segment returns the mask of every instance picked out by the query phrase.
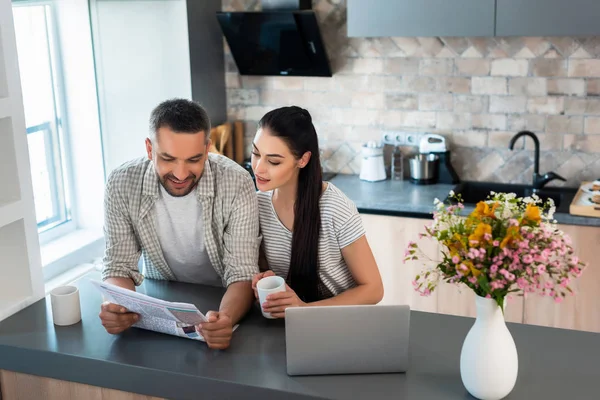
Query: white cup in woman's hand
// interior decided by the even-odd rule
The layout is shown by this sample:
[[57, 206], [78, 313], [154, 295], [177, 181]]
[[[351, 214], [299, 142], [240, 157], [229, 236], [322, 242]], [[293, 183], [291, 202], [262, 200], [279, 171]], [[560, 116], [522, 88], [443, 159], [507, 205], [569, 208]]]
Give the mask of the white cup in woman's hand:
[[271, 315], [263, 310], [263, 305], [266, 300], [267, 296], [272, 293], [282, 292], [286, 291], [286, 286], [285, 281], [282, 277], [276, 276], [268, 276], [259, 280], [256, 285], [258, 293], [259, 301], [262, 313], [265, 318], [274, 319]]

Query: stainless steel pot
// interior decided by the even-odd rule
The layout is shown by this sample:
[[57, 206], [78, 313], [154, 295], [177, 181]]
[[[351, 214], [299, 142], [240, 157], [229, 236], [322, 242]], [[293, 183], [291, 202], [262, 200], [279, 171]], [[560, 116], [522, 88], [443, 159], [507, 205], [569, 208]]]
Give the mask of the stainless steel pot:
[[435, 154], [430, 153], [428, 154], [417, 154], [409, 160], [410, 174], [411, 180], [417, 183], [433, 183], [437, 180], [437, 176], [439, 160], [439, 156]]

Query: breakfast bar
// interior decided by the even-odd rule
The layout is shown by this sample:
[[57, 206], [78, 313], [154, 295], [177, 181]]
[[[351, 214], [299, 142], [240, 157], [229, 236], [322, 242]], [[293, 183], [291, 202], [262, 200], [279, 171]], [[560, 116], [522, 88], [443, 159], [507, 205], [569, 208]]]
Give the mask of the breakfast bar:
[[[462, 399], [471, 398], [462, 385], [459, 370], [459, 356], [464, 337], [474, 322], [473, 318], [412, 311], [410, 326], [409, 368], [406, 373], [323, 376], [288, 376], [286, 372], [285, 325], [284, 320], [268, 320], [262, 317], [258, 309], [253, 309], [236, 330], [230, 348], [224, 351], [211, 350], [201, 342], [134, 328], [118, 336], [106, 333], [98, 318], [101, 297], [90, 281], [99, 279], [99, 272], [92, 272], [74, 283], [80, 290], [82, 321], [74, 325], [62, 327], [53, 325], [49, 298], [43, 299], [0, 323], [0, 364], [3, 400], [11, 400], [31, 394], [31, 398], [76, 399], [83, 390], [117, 390], [155, 398], [178, 399], [222, 399], [226, 398], [277, 399]], [[519, 353], [519, 376], [515, 387], [508, 399], [537, 399], [594, 398], [597, 394], [597, 363], [600, 358], [600, 334], [562, 329], [508, 323]], [[146, 280], [138, 290], [143, 293], [170, 301], [192, 302], [203, 312], [218, 307], [223, 289], [171, 282]], [[64, 390], [52, 396], [47, 387], [51, 384]], [[357, 330], [370, 330], [357, 322]]]

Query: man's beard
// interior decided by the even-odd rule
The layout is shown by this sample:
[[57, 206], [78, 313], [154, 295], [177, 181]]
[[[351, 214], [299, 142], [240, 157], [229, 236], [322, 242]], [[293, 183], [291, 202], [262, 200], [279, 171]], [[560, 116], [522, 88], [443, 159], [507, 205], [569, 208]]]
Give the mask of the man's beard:
[[160, 183], [169, 194], [174, 197], [182, 197], [188, 195], [196, 187], [199, 180], [194, 174], [190, 174], [184, 181], [186, 182], [190, 182], [189, 186], [184, 191], [180, 191], [177, 189], [169, 187], [169, 183], [171, 179], [177, 182], [181, 182], [172, 174], [170, 173], [165, 175], [159, 179]]

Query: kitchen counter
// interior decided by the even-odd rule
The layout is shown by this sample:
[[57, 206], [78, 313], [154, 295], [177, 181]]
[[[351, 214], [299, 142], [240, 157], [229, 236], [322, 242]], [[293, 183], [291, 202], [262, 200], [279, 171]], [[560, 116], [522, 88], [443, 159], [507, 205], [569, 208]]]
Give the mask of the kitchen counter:
[[[432, 218], [432, 213], [434, 209], [433, 200], [437, 198], [443, 201], [451, 190], [455, 189], [457, 185], [450, 184], [416, 185], [407, 180], [402, 181], [388, 180], [377, 182], [368, 182], [360, 180], [357, 175], [340, 175], [331, 178], [330, 182], [340, 189], [354, 202], [361, 213], [370, 214], [378, 214], [394, 216], [418, 218]], [[572, 215], [564, 212], [556, 212], [555, 218], [559, 224], [590, 226], [600, 227], [600, 218], [595, 218]], [[473, 206], [465, 206], [464, 215], [472, 211]]]
[[[49, 298], [43, 299], [0, 323], [0, 369], [171, 399], [219, 399], [223, 398], [280, 399], [411, 399], [445, 400], [470, 398], [461, 382], [459, 367], [460, 352], [463, 341], [474, 320], [470, 318], [411, 311], [409, 370], [405, 373], [290, 377], [286, 374], [285, 325], [283, 320], [266, 320], [256, 308], [242, 321], [232, 340], [231, 347], [225, 351], [209, 350], [205, 343], [133, 328], [119, 336], [106, 333], [98, 318], [101, 296], [88, 280], [99, 279], [99, 272], [92, 272], [75, 283], [80, 289], [82, 321], [72, 326], [58, 327], [53, 325]], [[597, 394], [597, 361], [600, 357], [600, 334], [508, 323], [519, 353], [519, 377], [510, 399], [537, 399], [594, 398]], [[138, 291], [170, 301], [192, 302], [204, 311], [217, 307], [224, 289], [174, 282], [146, 280]]]

